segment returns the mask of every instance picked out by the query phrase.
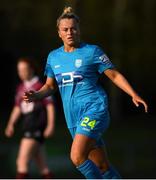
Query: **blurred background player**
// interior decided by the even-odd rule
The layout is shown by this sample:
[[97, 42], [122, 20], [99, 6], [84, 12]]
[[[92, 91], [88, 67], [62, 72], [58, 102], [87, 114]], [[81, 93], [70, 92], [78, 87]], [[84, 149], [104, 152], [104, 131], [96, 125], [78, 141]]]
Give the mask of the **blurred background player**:
[[123, 75], [117, 70], [101, 48], [96, 45], [92, 45], [81, 42], [80, 37], [79, 18], [73, 12], [72, 7], [64, 8], [64, 11], [57, 21], [58, 33], [63, 42], [63, 46], [50, 52], [47, 61], [45, 72], [47, 79], [43, 87], [37, 92], [26, 92], [23, 98], [27, 102], [35, 101], [47, 96], [55, 91], [56, 87], [55, 81], [59, 87], [60, 92], [63, 103], [64, 111], [66, 119], [66, 122], [73, 139], [70, 156], [73, 163], [80, 172], [88, 179], [112, 179], [121, 178], [118, 172], [112, 166], [108, 160], [105, 145], [102, 139], [102, 135], [109, 126], [110, 117], [109, 119], [107, 94], [106, 93], [98, 82], [100, 75], [104, 74], [116, 85], [131, 97], [133, 103], [138, 107], [140, 104], [144, 106], [145, 112], [149, 109], [146, 103], [135, 91]]
[[17, 170], [16, 179], [24, 179], [29, 177], [28, 172], [28, 168], [29, 162], [33, 159], [38, 167], [41, 174], [42, 178], [52, 178], [53, 176], [47, 165], [45, 158], [46, 158], [44, 148], [44, 138], [48, 138], [53, 134], [54, 130], [54, 121], [55, 113], [53, 101], [51, 97], [45, 98], [40, 101], [36, 101], [31, 103], [27, 103], [23, 101], [22, 97], [25, 91], [31, 90], [36, 91], [42, 87], [42, 83], [40, 82], [39, 78], [35, 73], [36, 68], [33, 59], [27, 57], [23, 57], [18, 60], [17, 65], [17, 70], [19, 78], [22, 82], [18, 86], [16, 92], [15, 100], [15, 104], [13, 108], [6, 128], [5, 133], [8, 138], [12, 137], [14, 133], [15, 124], [22, 114], [23, 134], [20, 145], [16, 163], [17, 163]]

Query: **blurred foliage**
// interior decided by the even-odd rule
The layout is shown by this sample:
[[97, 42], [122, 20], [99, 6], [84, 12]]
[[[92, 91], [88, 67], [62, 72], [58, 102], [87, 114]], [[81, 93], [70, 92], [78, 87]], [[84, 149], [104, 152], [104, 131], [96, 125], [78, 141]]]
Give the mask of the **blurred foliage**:
[[[18, 133], [16, 138], [11, 141], [6, 140], [2, 134], [11, 109], [13, 104], [15, 88], [18, 81], [16, 70], [16, 59], [20, 56], [28, 55], [33, 56], [37, 59], [43, 72], [48, 52], [62, 44], [57, 35], [56, 20], [62, 12], [63, 8], [67, 5], [73, 6], [81, 21], [81, 30], [82, 40], [91, 43], [100, 45], [116, 66], [127, 78], [133, 86], [147, 101], [149, 105], [149, 114], [144, 116], [142, 107], [136, 109], [127, 95], [123, 93], [109, 82], [105, 78], [102, 82], [107, 90], [110, 98], [110, 107], [114, 121], [114, 125], [107, 137], [110, 144], [111, 160], [115, 162], [125, 176], [130, 178], [137, 177], [156, 177], [153, 170], [155, 166], [154, 162], [155, 158], [154, 154], [155, 146], [154, 144], [155, 132], [154, 128], [156, 112], [155, 110], [156, 94], [155, 71], [156, 67], [156, 38], [155, 34], [156, 30], [156, 0], [65, 0], [1, 0], [0, 11], [0, 65], [1, 69], [0, 74], [0, 79], [2, 86], [0, 90], [0, 115], [2, 119], [1, 143], [0, 157], [1, 161], [6, 161], [5, 165], [0, 165], [1, 171], [0, 175], [6, 178], [6, 169], [11, 168], [15, 158], [14, 154], [8, 155], [6, 150], [18, 144]], [[62, 128], [63, 114], [61, 109], [61, 115], [58, 119], [57, 126], [58, 130], [54, 138], [54, 142], [50, 142], [48, 148], [48, 152], [56, 155], [57, 153], [68, 152], [70, 145], [66, 149], [63, 145], [61, 137], [66, 137]], [[59, 103], [61, 99], [57, 93], [56, 97]], [[51, 151], [51, 144], [56, 147]], [[58, 105], [59, 111], [62, 105]], [[129, 163], [131, 168], [128, 172]], [[147, 135], [147, 140], [145, 137], [145, 132]], [[148, 150], [143, 149], [148, 146]], [[147, 127], [147, 121], [150, 126]], [[114, 133], [116, 137], [114, 141]], [[75, 177], [81, 176], [77, 174]], [[70, 177], [68, 175], [63, 177]], [[134, 129], [134, 123], [136, 128]]]

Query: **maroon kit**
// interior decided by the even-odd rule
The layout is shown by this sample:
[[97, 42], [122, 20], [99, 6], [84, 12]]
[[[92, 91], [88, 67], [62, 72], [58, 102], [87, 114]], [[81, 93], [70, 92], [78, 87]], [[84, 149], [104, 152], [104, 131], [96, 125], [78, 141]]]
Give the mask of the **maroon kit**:
[[28, 138], [33, 138], [38, 141], [42, 143], [44, 139], [43, 136], [43, 132], [46, 126], [47, 120], [46, 112], [46, 108], [47, 104], [52, 102], [52, 98], [50, 97], [45, 98], [39, 101], [31, 102], [32, 103], [27, 103], [24, 101], [23, 101], [22, 97], [26, 91], [31, 91], [29, 90], [35, 91], [39, 90], [43, 85], [37, 76], [36, 76], [29, 81], [25, 81], [23, 82], [17, 87], [15, 99], [15, 105], [20, 107], [22, 113], [23, 127], [23, 137]]

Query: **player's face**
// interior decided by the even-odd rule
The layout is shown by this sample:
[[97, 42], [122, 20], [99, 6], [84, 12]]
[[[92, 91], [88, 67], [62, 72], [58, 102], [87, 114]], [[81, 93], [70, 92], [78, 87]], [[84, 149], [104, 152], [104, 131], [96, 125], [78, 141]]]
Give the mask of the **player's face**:
[[80, 32], [79, 25], [76, 21], [75, 19], [62, 19], [60, 22], [58, 30], [59, 36], [62, 40], [65, 46], [73, 47], [77, 45], [79, 43], [80, 39]]
[[19, 77], [22, 81], [29, 80], [32, 78], [33, 72], [28, 63], [24, 62], [25, 61], [20, 61], [17, 66], [17, 70]]

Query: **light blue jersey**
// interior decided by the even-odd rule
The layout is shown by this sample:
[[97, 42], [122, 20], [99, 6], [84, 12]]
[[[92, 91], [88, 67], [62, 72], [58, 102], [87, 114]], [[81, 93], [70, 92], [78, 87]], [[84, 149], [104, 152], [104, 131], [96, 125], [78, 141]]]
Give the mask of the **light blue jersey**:
[[77, 127], [78, 123], [84, 130], [88, 131], [92, 130], [96, 130], [96, 127], [100, 128], [108, 126], [108, 122], [109, 116], [108, 110], [107, 95], [99, 83], [98, 85], [98, 79], [101, 73], [108, 69], [114, 68], [114, 66], [106, 55], [98, 46], [82, 43], [79, 48], [78, 48], [72, 52], [65, 52], [63, 46], [55, 50], [51, 51], [48, 57], [46, 66], [45, 70], [45, 74], [49, 77], [56, 78], [59, 89], [63, 103], [64, 111], [68, 128]]

